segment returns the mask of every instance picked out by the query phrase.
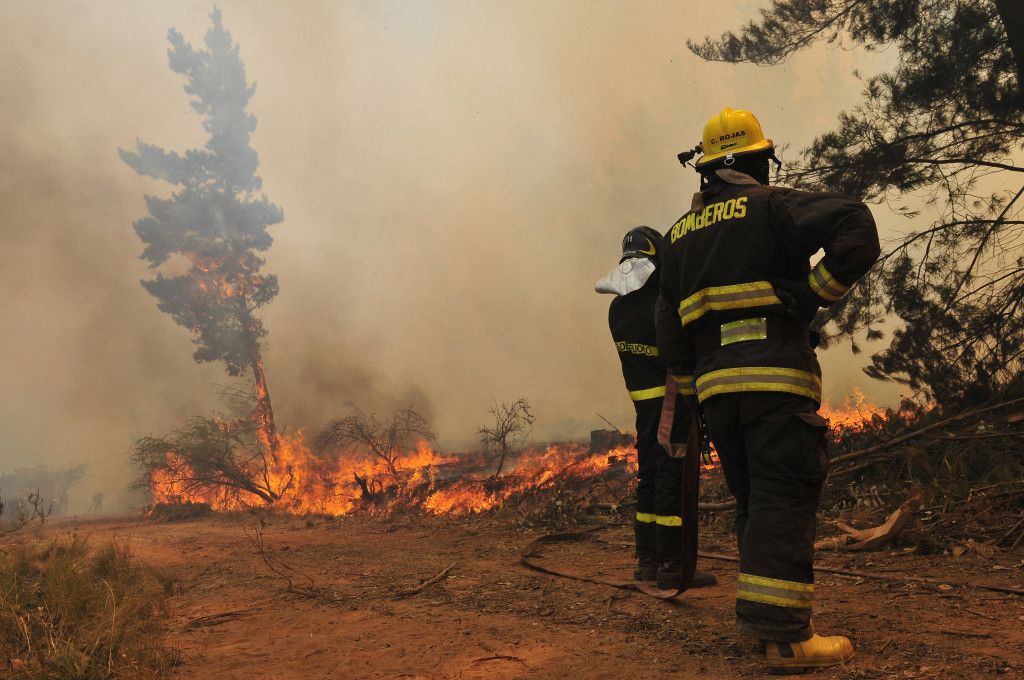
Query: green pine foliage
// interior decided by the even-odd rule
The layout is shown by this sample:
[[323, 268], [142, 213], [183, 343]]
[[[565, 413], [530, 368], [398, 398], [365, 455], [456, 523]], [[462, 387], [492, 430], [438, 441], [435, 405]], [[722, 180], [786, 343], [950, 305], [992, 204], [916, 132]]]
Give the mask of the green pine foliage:
[[219, 9], [211, 13], [212, 25], [205, 37], [205, 49], [196, 49], [174, 29], [169, 30], [169, 62], [172, 70], [186, 77], [185, 90], [209, 137], [203, 149], [190, 149], [181, 154], [139, 141], [134, 151], [120, 150], [120, 157], [139, 174], [159, 179], [176, 186], [170, 198], [146, 196], [148, 215], [134, 222], [134, 229], [145, 246], [141, 257], [154, 269], [169, 263], [189, 265], [186, 274], [158, 275], [141, 283], [157, 300], [159, 309], [193, 332], [196, 362], [223, 361], [230, 375], [238, 375], [258, 361], [257, 342], [267, 333], [254, 312], [277, 296], [277, 277], [262, 273], [264, 261], [259, 255], [273, 244], [267, 228], [284, 220], [282, 210], [259, 193], [258, 157], [250, 142], [257, 120], [246, 108], [256, 88], [248, 83], [238, 47], [222, 23]]

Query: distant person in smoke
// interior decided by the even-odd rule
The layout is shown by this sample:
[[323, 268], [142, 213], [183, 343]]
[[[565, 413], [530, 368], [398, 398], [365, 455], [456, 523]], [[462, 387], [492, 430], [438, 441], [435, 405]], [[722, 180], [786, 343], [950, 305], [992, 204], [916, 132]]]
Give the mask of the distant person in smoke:
[[[751, 112], [726, 108], [707, 122], [700, 145], [678, 157], [686, 165], [695, 155], [701, 190], [693, 196], [691, 207], [668, 232], [660, 261], [660, 295], [657, 307], [657, 347], [674, 378], [694, 385], [729, 488], [737, 500], [736, 526], [740, 559], [736, 606], [737, 628], [761, 641], [771, 672], [795, 672], [847, 663], [855, 653], [846, 636], [817, 636], [811, 619], [814, 591], [813, 550], [817, 508], [828, 469], [826, 421], [817, 413], [821, 400], [821, 377], [811, 325], [819, 308], [834, 305], [871, 267], [879, 255], [879, 239], [873, 218], [865, 203], [843, 194], [800, 191], [769, 185], [769, 162], [774, 159], [774, 147]], [[809, 259], [823, 248], [824, 256], [812, 269]]]
[[[638, 479], [634, 527], [636, 563], [634, 577], [637, 581], [656, 584], [658, 588], [667, 590], [681, 588], [683, 584], [682, 487], [683, 461], [670, 456], [658, 441], [658, 428], [666, 390], [667, 371], [660, 359], [656, 344], [655, 309], [659, 288], [659, 259], [664, 240], [658, 232], [645, 225], [630, 230], [623, 239], [619, 265], [596, 284], [596, 292], [616, 295], [609, 307], [609, 325], [621, 364], [626, 387], [636, 412], [636, 445], [638, 457]], [[685, 441], [690, 425], [687, 409], [681, 405], [672, 428], [672, 441]], [[689, 584], [690, 588], [715, 584], [714, 575], [697, 573]]]
[[91, 513], [96, 514], [100, 514], [102, 511], [102, 506], [104, 495], [102, 492], [95, 492], [92, 498], [92, 504], [90, 510]]

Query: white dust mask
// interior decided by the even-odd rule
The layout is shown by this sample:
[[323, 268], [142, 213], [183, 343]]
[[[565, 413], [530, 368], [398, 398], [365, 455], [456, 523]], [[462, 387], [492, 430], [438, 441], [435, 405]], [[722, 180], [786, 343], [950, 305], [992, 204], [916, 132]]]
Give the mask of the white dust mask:
[[656, 264], [648, 257], [637, 257], [624, 260], [614, 269], [607, 274], [595, 284], [595, 291], [599, 293], [618, 295], [626, 295], [642, 288], [656, 269]]

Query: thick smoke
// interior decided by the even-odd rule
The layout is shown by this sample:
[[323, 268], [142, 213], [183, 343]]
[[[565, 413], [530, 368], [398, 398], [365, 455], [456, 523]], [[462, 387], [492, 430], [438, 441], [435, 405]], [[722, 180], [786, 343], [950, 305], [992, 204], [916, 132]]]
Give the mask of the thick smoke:
[[[666, 228], [688, 205], [696, 176], [675, 164], [674, 153], [695, 144], [704, 119], [725, 105], [754, 109], [775, 141], [804, 145], [859, 95], [850, 53], [817, 49], [797, 56], [784, 70], [704, 64], [685, 51], [684, 39], [738, 24], [756, 3], [698, 8], [673, 2], [617, 3], [264, 3], [233, 0], [219, 5], [258, 89], [249, 106], [261, 123], [253, 136], [266, 192], [287, 211], [285, 224], [273, 228], [267, 268], [278, 276], [281, 294], [263, 310], [266, 366], [280, 426], [315, 428], [353, 402], [368, 410], [414, 405], [431, 415], [446, 447], [469, 444], [491, 401], [528, 397], [536, 409], [535, 437], [579, 436], [600, 425], [595, 410], [626, 427], [632, 414], [605, 323], [608, 299], [592, 293], [593, 282], [615, 263], [621, 234], [638, 223]], [[172, 430], [192, 414], [217, 408], [221, 368], [193, 363], [189, 333], [158, 311], [138, 281], [149, 276], [131, 222], [146, 211], [142, 193], [167, 197], [167, 185], [137, 176], [116, 157], [139, 137], [175, 150], [202, 146], [206, 136], [167, 63], [165, 34], [172, 25], [193, 41], [206, 31], [210, 6], [207, 2], [7, 3], [0, 11], [0, 89], [4, 96], [0, 144], [0, 232], [3, 302], [0, 469], [88, 461], [93, 468], [80, 494], [87, 499], [96, 488], [115, 502], [130, 474], [123, 455], [133, 437]], [[859, 378], [858, 364], [842, 351], [825, 360], [827, 397], [838, 401]]]

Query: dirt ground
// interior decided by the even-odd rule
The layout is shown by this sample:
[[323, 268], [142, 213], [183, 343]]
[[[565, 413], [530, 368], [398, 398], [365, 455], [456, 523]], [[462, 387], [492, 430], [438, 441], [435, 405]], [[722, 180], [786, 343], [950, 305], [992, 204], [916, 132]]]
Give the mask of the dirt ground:
[[[408, 516], [387, 518], [349, 517], [327, 520], [276, 517], [264, 529], [269, 553], [316, 582], [317, 597], [287, 592], [287, 581], [269, 572], [242, 530], [257, 519], [240, 515], [162, 524], [129, 516], [55, 523], [46, 532], [78, 531], [100, 541], [111, 536], [129, 540], [138, 559], [180, 580], [169, 620], [168, 641], [182, 653], [177, 678], [335, 678], [342, 679], [411, 678], [456, 680], [534, 678], [582, 679], [746, 678], [765, 674], [749, 640], [733, 632], [735, 563], [702, 560], [700, 567], [718, 574], [716, 587], [690, 591], [671, 603], [659, 601], [632, 592], [540, 574], [518, 565], [520, 550], [543, 531], [494, 516], [459, 518]], [[1019, 587], [1024, 585], [1024, 550], [987, 557], [974, 554], [924, 556], [899, 550], [859, 555], [822, 553], [818, 562], [853, 569], [936, 576], [947, 583], [907, 585], [820, 574], [817, 581], [815, 622], [820, 633], [842, 632], [852, 637], [858, 655], [847, 668], [815, 673], [816, 678], [937, 678], [1024, 677], [1024, 598], [959, 586], [967, 580]], [[619, 525], [595, 533], [595, 541], [550, 545], [539, 560], [545, 565], [615, 579], [630, 577], [630, 529]], [[701, 541], [706, 551], [733, 552], [729, 536], [705, 531]], [[396, 599], [396, 592], [414, 587], [453, 564], [448, 577], [410, 597]], [[295, 585], [309, 585], [300, 575]]]

